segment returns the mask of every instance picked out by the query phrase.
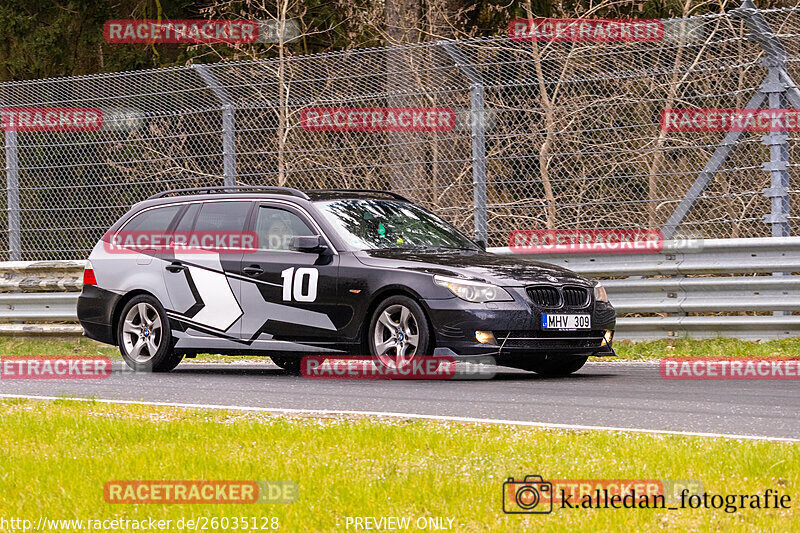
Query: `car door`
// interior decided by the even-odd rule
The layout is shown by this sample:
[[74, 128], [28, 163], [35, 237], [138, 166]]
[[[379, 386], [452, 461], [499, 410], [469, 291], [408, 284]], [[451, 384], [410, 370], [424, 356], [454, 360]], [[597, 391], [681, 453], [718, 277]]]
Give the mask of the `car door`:
[[251, 217], [250, 230], [256, 233], [258, 242], [257, 249], [242, 256], [239, 274], [242, 281], [242, 303], [245, 311], [242, 320], [242, 337], [258, 347], [283, 351], [300, 351], [308, 349], [295, 343], [322, 345], [335, 342], [337, 330], [342, 324], [340, 317], [336, 316], [341, 307], [338, 303], [338, 274], [339, 256], [325, 237], [328, 249], [323, 253], [296, 251], [292, 247], [294, 237], [322, 235], [322, 231], [306, 211], [290, 203], [276, 200], [260, 202]]
[[[167, 312], [170, 318], [178, 322], [188, 337], [228, 339], [238, 341], [241, 337], [241, 319], [243, 310], [239, 300], [241, 296], [241, 280], [231, 275], [239, 270], [243, 250], [214, 246], [210, 249], [184, 248], [176, 247], [174, 253], [165, 261], [164, 278], [171, 305]], [[254, 202], [244, 200], [210, 200], [189, 204], [174, 231], [176, 237], [203, 239], [205, 237], [216, 237], [243, 234]]]

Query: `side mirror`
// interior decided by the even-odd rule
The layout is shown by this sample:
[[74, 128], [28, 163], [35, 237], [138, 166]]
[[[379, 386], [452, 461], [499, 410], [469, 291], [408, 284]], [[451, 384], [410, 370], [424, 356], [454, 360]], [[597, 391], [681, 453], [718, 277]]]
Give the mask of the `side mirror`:
[[478, 245], [480, 249], [485, 251], [487, 246], [485, 241], [483, 240], [475, 240], [476, 244]]
[[295, 236], [292, 240], [292, 249], [300, 252], [309, 253], [322, 253], [328, 250], [328, 248], [321, 236], [318, 235], [314, 236]]

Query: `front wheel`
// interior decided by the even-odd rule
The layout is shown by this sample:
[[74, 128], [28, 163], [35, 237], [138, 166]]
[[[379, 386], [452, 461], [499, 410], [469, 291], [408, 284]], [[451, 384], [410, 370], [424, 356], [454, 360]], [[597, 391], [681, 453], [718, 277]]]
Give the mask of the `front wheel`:
[[172, 342], [171, 329], [164, 308], [154, 297], [147, 295], [140, 295], [131, 299], [123, 308], [117, 325], [117, 337], [120, 350], [122, 356], [128, 366], [137, 371], [150, 372], [169, 372], [177, 366], [182, 359], [183, 355], [172, 351]]
[[515, 361], [511, 366], [525, 370], [532, 371], [545, 377], [563, 377], [574, 373], [581, 369], [587, 361], [589, 357], [585, 356], [583, 357], [569, 357], [559, 358], [559, 357], [536, 361]]
[[376, 308], [370, 322], [367, 339], [369, 354], [377, 357], [382, 364], [389, 368], [401, 368], [415, 357], [428, 355], [431, 346], [428, 321], [421, 306], [413, 299], [402, 295], [398, 295], [387, 298]]

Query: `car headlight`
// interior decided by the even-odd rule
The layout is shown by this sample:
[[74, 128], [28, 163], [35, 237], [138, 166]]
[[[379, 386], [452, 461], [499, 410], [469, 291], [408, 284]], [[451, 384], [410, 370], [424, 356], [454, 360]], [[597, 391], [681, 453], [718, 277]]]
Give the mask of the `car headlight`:
[[608, 302], [608, 297], [605, 288], [598, 282], [594, 287], [594, 297], [595, 301], [600, 302]]
[[434, 283], [447, 288], [457, 297], [467, 301], [481, 303], [493, 301], [514, 301], [509, 293], [502, 288], [494, 285], [436, 275], [434, 278]]

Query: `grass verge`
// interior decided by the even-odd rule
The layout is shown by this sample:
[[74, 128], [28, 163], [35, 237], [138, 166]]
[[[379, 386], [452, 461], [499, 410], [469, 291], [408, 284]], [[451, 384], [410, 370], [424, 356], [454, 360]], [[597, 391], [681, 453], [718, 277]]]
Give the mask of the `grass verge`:
[[[724, 510], [681, 509], [557, 509], [546, 515], [505, 515], [502, 510], [502, 483], [506, 478], [538, 473], [548, 479], [693, 479], [701, 481], [710, 494], [755, 494], [770, 488], [790, 495], [796, 508], [800, 483], [800, 448], [797, 444], [603, 432], [547, 430], [447, 422], [274, 416], [266, 414], [110, 405], [62, 400], [50, 402], [0, 400], [0, 467], [0, 517], [38, 520], [41, 515], [53, 519], [171, 519], [209, 517], [277, 517], [281, 531], [344, 531], [349, 517], [434, 517], [453, 518], [452, 531], [582, 531], [651, 530], [782, 531], [798, 530], [800, 523], [796, 510], [748, 509], [727, 514]], [[299, 500], [289, 505], [112, 505], [105, 502], [102, 489], [108, 480], [290, 480], [299, 483]]]
[[763, 342], [738, 340], [739, 339], [721, 338], [700, 340], [678, 339], [639, 342], [623, 341], [614, 343], [614, 348], [618, 355], [618, 360], [653, 360], [665, 357], [701, 357], [705, 356], [716, 357], [800, 357], [800, 337], [794, 337]]

